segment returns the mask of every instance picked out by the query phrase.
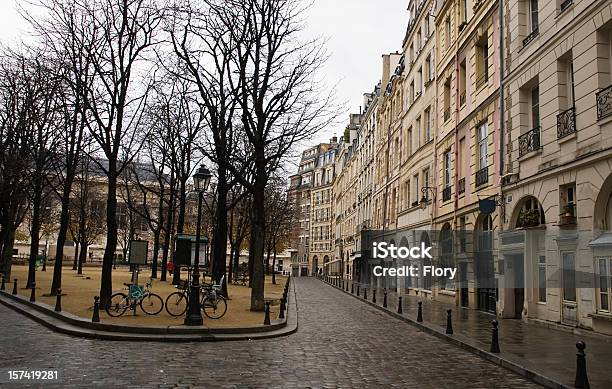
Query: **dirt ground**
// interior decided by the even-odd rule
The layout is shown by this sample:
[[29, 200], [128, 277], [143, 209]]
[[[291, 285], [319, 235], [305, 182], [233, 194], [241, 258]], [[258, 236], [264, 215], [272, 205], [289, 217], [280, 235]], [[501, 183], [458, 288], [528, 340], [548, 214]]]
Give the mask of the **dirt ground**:
[[[62, 310], [89, 319], [92, 315], [92, 308], [95, 296], [99, 294], [101, 267], [83, 267], [83, 275], [79, 276], [71, 267], [64, 267], [62, 278]], [[211, 319], [204, 316], [204, 325], [212, 328], [225, 327], [240, 327], [264, 324], [264, 312], [250, 312], [250, 290], [247, 286], [229, 285], [229, 297], [227, 313], [220, 319]], [[99, 310], [102, 323], [136, 326], [152, 326], [183, 325], [184, 316], [174, 318], [168, 314], [165, 309], [157, 315], [153, 316], [147, 315], [138, 307], [136, 316], [129, 310], [122, 316], [117, 318], [109, 317], [103, 309]], [[36, 300], [54, 307], [56, 298], [49, 295], [52, 280], [53, 266], [48, 264], [46, 272], [42, 272], [40, 267], [36, 274]], [[279, 300], [282, 295], [285, 277], [276, 276], [277, 285], [272, 285], [271, 277], [266, 277], [265, 290], [265, 298]], [[29, 297], [30, 289], [24, 289], [27, 278], [27, 266], [12, 265], [12, 279], [18, 278], [18, 294]], [[131, 273], [128, 267], [118, 267], [113, 273], [113, 291], [118, 291], [125, 288], [123, 284], [131, 281]], [[177, 290], [174, 286], [170, 284], [171, 276], [166, 283], [156, 279], [152, 280], [152, 292], [158, 294], [164, 301], [169, 294]], [[139, 285], [143, 285], [150, 280], [150, 267], [140, 270], [139, 279]], [[271, 319], [277, 318], [278, 313], [278, 300], [271, 305]], [[6, 285], [7, 291], [12, 291], [12, 281]], [[187, 272], [183, 272], [181, 279], [187, 279]], [[208, 277], [205, 282], [211, 282]]]

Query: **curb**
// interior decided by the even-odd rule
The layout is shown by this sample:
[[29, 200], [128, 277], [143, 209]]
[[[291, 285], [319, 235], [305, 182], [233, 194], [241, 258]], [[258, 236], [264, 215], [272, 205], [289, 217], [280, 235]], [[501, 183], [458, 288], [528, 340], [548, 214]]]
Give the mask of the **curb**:
[[490, 352], [480, 347], [471, 339], [458, 334], [448, 335], [442, 330], [432, 326], [419, 322], [401, 314], [399, 314], [361, 297], [346, 291], [323, 280], [319, 279], [323, 283], [375, 308], [397, 319], [412, 325], [424, 332], [437, 337], [476, 355], [494, 364], [501, 366], [530, 380], [545, 387], [553, 389], [571, 389], [571, 387], [561, 383], [534, 370], [521, 365], [517, 362]]
[[83, 338], [118, 341], [180, 342], [203, 342], [249, 340], [267, 339], [285, 336], [295, 333], [298, 328], [298, 319], [297, 302], [294, 283], [290, 282], [286, 315], [285, 319], [272, 320], [271, 325], [261, 325], [248, 327], [230, 328], [185, 327], [179, 326], [135, 327], [98, 323], [94, 323], [70, 313], [56, 312], [48, 305], [37, 302], [32, 303], [27, 298], [10, 294], [5, 291], [0, 291], [0, 303], [56, 332]]

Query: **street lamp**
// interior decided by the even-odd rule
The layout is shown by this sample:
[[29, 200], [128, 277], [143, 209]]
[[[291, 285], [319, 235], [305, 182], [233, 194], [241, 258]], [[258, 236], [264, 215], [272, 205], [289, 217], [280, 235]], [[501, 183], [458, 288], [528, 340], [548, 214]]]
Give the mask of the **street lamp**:
[[201, 326], [204, 322], [201, 314], [200, 297], [200, 291], [201, 287], [199, 281], [200, 275], [199, 270], [200, 237], [202, 208], [203, 194], [207, 189], [212, 175], [208, 169], [202, 164], [193, 177], [195, 190], [198, 192], [198, 207], [196, 233], [195, 253], [195, 257], [192, 275], [192, 282], [190, 288], [190, 295], [188, 309], [184, 324], [191, 326]]
[[421, 197], [419, 205], [421, 210], [425, 210], [429, 202], [428, 193], [430, 190], [432, 194], [432, 198], [435, 202], [435, 195], [436, 191], [434, 187], [432, 187], [426, 186], [421, 189], [422, 193], [422, 197]]

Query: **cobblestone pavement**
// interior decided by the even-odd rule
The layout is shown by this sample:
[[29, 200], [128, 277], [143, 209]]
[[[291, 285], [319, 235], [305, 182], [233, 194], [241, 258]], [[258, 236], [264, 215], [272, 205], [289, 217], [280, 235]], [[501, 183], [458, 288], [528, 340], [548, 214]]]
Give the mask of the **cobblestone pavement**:
[[58, 369], [61, 388], [74, 387], [152, 387], [295, 388], [371, 387], [428, 388], [522, 388], [536, 385], [511, 372], [422, 332], [407, 324], [392, 318], [312, 278], [296, 278], [299, 316], [299, 330], [295, 335], [271, 340], [186, 344], [111, 342], [75, 338], [53, 332], [0, 305], [0, 387], [6, 387], [7, 369]]

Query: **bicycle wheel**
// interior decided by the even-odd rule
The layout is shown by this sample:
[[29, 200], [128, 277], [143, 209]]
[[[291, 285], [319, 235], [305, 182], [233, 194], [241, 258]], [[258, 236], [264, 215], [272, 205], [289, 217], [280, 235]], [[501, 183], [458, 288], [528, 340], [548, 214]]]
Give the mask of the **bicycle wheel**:
[[164, 306], [164, 301], [160, 296], [153, 293], [149, 293], [139, 302], [140, 306], [143, 311], [148, 315], [157, 315], [163, 310]]
[[204, 300], [202, 307], [206, 316], [212, 319], [220, 319], [226, 313], [227, 309], [227, 304], [225, 298], [221, 296], [217, 296], [214, 298], [207, 296]]
[[165, 302], [165, 308], [169, 315], [176, 317], [184, 315], [187, 309], [188, 303], [187, 297], [186, 293], [180, 292], [172, 292], [167, 298]]
[[118, 317], [124, 314], [130, 304], [129, 303], [127, 295], [121, 292], [113, 293], [105, 309], [108, 315], [112, 317]]

